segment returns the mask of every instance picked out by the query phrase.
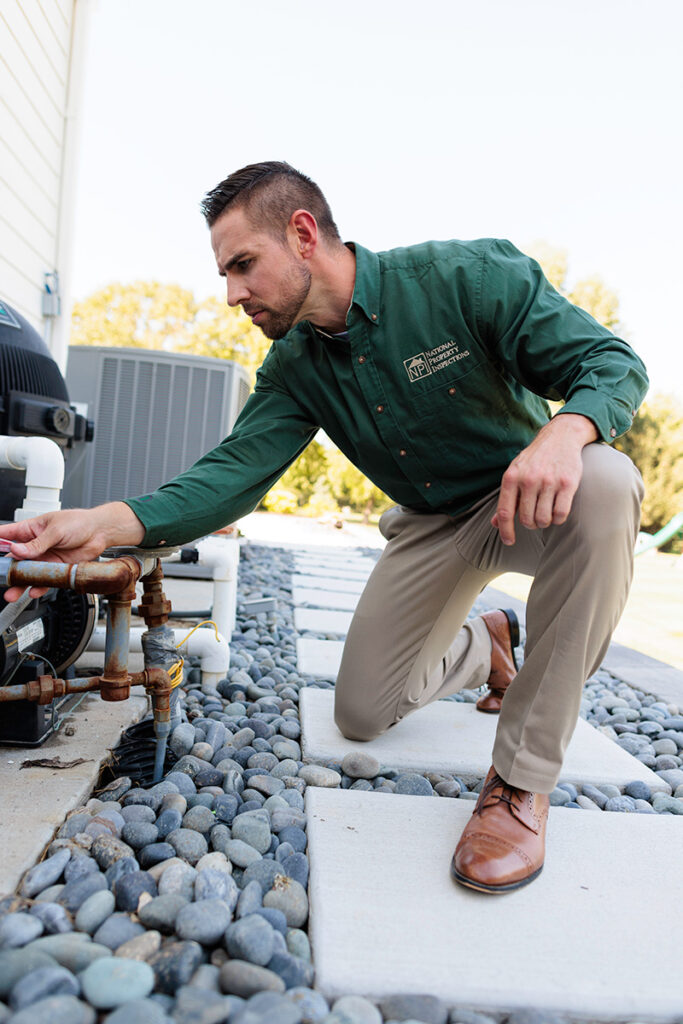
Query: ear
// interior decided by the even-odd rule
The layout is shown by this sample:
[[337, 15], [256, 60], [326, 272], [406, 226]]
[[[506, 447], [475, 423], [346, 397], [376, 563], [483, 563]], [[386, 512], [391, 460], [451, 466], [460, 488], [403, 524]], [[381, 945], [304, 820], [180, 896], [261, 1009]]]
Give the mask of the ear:
[[319, 239], [318, 225], [313, 215], [305, 209], [299, 209], [293, 213], [288, 224], [287, 232], [294, 249], [305, 259], [310, 259], [316, 249]]

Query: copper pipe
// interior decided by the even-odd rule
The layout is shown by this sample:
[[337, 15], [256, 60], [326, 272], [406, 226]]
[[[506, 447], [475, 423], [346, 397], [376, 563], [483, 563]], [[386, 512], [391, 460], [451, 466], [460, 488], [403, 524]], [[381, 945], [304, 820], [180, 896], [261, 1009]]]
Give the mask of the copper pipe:
[[0, 702], [8, 702], [20, 700], [26, 700], [44, 705], [49, 703], [56, 697], [60, 697], [66, 694], [82, 693], [99, 689], [101, 680], [98, 676], [86, 677], [66, 680], [56, 679], [51, 676], [42, 676], [25, 684], [17, 684], [0, 687]]
[[160, 561], [158, 559], [155, 568], [142, 579], [143, 595], [138, 605], [138, 613], [143, 619], [148, 629], [166, 624], [172, 609], [171, 602], [167, 600], [162, 588], [163, 574]]
[[142, 567], [138, 560], [130, 556], [124, 556], [110, 561], [97, 562], [93, 561], [72, 564], [55, 562], [12, 561], [7, 571], [7, 586], [43, 586], [74, 590], [80, 592], [103, 594], [116, 594], [126, 590], [137, 582], [142, 572]]

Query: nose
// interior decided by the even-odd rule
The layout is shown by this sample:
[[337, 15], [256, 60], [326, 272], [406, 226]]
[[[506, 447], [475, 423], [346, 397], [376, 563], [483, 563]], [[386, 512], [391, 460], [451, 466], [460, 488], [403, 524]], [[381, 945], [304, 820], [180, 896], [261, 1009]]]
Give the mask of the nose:
[[227, 303], [230, 307], [234, 307], [243, 304], [249, 294], [249, 291], [242, 282], [233, 278], [226, 276], [227, 292]]

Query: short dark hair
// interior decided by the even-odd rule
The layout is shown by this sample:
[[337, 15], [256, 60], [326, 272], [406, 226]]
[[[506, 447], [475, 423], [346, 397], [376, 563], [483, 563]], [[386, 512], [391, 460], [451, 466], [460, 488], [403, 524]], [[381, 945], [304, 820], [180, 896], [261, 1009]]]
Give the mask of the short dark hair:
[[232, 173], [204, 196], [200, 208], [210, 228], [229, 207], [243, 207], [254, 225], [262, 227], [281, 238], [285, 237], [290, 217], [295, 210], [302, 208], [307, 210], [314, 216], [323, 237], [330, 241], [341, 241], [340, 236], [328, 203], [319, 187], [308, 177], [285, 162], [267, 161], [246, 166]]

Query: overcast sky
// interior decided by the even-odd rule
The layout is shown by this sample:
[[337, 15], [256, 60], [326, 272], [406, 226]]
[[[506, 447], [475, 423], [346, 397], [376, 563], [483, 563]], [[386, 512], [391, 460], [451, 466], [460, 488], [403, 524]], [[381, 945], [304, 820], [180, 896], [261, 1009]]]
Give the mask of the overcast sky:
[[683, 156], [682, 130], [683, 64], [680, 53], [683, 5], [674, 0], [343, 0], [96, 0], [87, 55], [75, 233], [74, 284], [77, 299], [114, 280], [155, 279], [189, 286], [198, 297], [223, 294], [198, 204], [204, 192], [237, 167], [262, 159], [285, 159], [313, 177], [327, 194], [343, 237], [379, 250], [433, 238], [508, 237], [523, 249], [539, 238], [569, 251], [570, 282], [596, 272], [618, 293], [628, 338], [648, 364], [654, 390], [674, 390], [683, 399], [683, 331], [680, 314]]

